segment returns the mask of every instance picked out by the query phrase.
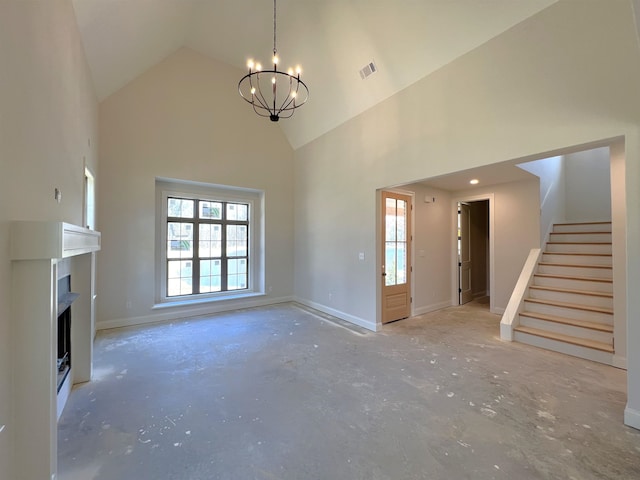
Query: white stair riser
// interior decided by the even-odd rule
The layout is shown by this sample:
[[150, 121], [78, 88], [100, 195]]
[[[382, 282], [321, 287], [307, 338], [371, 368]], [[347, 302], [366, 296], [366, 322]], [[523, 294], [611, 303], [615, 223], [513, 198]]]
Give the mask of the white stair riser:
[[582, 265], [586, 264], [593, 265], [606, 265], [610, 266], [612, 263], [612, 257], [608, 255], [582, 255], [546, 253], [542, 255], [542, 262], [578, 265]]
[[580, 305], [600, 307], [611, 309], [613, 309], [613, 300], [611, 297], [607, 297], [592, 295], [576, 294], [576, 293], [545, 290], [531, 288], [529, 291], [529, 297], [534, 298], [555, 301]]
[[550, 350], [590, 360], [609, 365], [613, 365], [613, 354], [601, 351], [544, 338], [515, 331], [514, 336], [515, 341]]
[[535, 276], [534, 281], [535, 286], [536, 285], [588, 291], [612, 293], [613, 291], [613, 287], [612, 282], [604, 282], [584, 280], [580, 280], [565, 278], [559, 278]]
[[568, 253], [583, 253], [606, 254], [612, 254], [612, 247], [610, 243], [604, 243], [600, 244], [596, 243], [548, 243], [545, 250], [549, 252]]
[[612, 340], [613, 336], [611, 332], [606, 332], [570, 325], [538, 319], [521, 315], [520, 320], [521, 325], [542, 330], [558, 333], [575, 337], [597, 341], [609, 344], [612, 344]]
[[575, 242], [579, 243], [606, 242], [611, 242], [611, 233], [602, 232], [604, 233], [581, 233], [577, 234], [563, 233], [551, 233], [549, 237], [549, 242]]
[[609, 325], [613, 325], [613, 315], [608, 313], [594, 312], [585, 310], [561, 307], [552, 305], [548, 305], [531, 302], [525, 300], [524, 307], [526, 311], [542, 313], [557, 316], [574, 319], [603, 323]]
[[582, 276], [610, 279], [612, 278], [612, 268], [597, 268], [560, 265], [538, 265], [538, 273], [545, 273], [557, 275]]
[[602, 231], [607, 232], [611, 232], [612, 227], [610, 223], [585, 223], [583, 224], [565, 224], [567, 225], [558, 224], [554, 225], [553, 231], [556, 232], [600, 232]]

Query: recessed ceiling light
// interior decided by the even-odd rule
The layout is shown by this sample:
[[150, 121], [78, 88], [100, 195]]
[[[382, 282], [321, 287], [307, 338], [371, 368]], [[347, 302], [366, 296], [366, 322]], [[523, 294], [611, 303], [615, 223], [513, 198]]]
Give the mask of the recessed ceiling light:
[[479, 180], [477, 179], [471, 179], [469, 183], [473, 185], [475, 185], [479, 183]]

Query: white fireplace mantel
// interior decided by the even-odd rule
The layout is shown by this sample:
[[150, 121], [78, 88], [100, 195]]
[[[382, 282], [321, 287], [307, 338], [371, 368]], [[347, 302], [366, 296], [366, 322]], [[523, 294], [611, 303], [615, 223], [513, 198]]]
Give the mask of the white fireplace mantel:
[[[17, 221], [12, 223], [10, 254], [12, 262], [12, 316], [14, 399], [14, 429], [16, 471], [20, 473], [19, 478], [30, 479], [55, 480], [57, 473], [57, 422], [72, 384], [89, 381], [92, 373], [93, 343], [95, 332], [95, 253], [101, 249], [101, 233], [64, 222], [36, 221]], [[71, 370], [59, 395], [57, 389], [57, 341], [58, 287], [59, 269], [71, 272], [71, 289], [80, 295], [71, 306]]]
[[71, 224], [60, 222], [32, 221], [19, 221], [13, 223], [11, 234], [11, 260], [60, 259], [93, 252], [100, 250], [101, 233]]

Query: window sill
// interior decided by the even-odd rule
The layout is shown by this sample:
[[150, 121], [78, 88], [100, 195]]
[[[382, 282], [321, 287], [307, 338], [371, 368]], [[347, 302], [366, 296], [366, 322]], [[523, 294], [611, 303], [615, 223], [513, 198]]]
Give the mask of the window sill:
[[193, 306], [232, 300], [246, 299], [265, 296], [265, 294], [261, 292], [243, 292], [241, 293], [233, 293], [225, 294], [213, 297], [197, 298], [190, 299], [170, 300], [164, 302], [153, 304], [152, 310], [176, 307]]

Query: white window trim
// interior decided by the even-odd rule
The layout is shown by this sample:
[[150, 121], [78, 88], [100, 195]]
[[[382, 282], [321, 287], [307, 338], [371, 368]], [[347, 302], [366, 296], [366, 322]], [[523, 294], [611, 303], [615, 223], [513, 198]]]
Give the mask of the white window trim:
[[[155, 295], [156, 305], [152, 308], [158, 308], [176, 306], [186, 306], [218, 301], [239, 299], [264, 295], [265, 276], [264, 269], [264, 191], [252, 189], [163, 178], [156, 178], [156, 214]], [[247, 289], [179, 296], [167, 297], [166, 270], [167, 266], [166, 251], [167, 219], [167, 203], [169, 197], [197, 198], [204, 200], [216, 200], [232, 202], [240, 202], [249, 204], [249, 280]]]
[[95, 176], [89, 167], [85, 164], [84, 168], [83, 195], [83, 226], [94, 231], [96, 228], [96, 199], [95, 180]]

